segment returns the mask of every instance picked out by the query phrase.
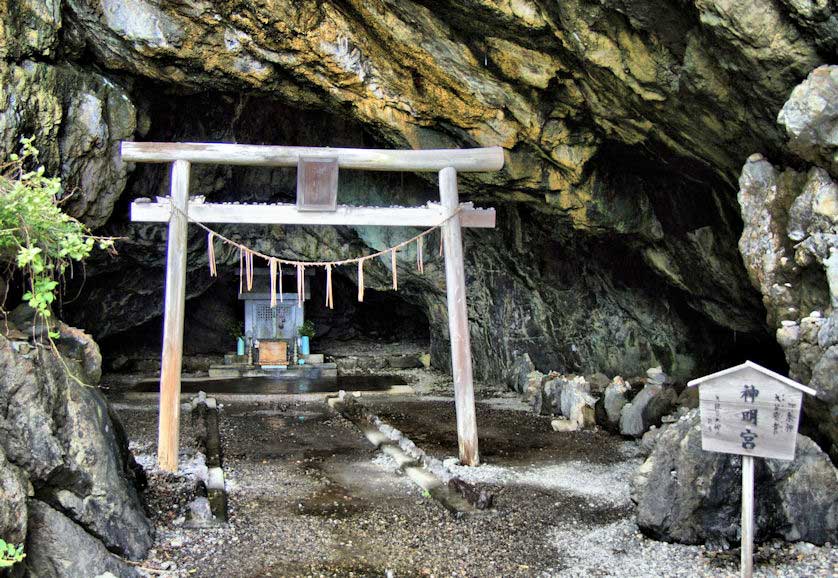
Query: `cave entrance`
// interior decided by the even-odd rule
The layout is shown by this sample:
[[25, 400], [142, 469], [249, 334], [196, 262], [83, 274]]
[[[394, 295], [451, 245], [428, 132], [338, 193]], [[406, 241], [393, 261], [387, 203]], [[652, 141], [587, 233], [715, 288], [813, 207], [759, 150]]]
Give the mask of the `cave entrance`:
[[[297, 267], [297, 296], [304, 297], [305, 267], [325, 267], [330, 301], [332, 267], [358, 262], [359, 299], [362, 299], [363, 260], [391, 252], [394, 288], [396, 288], [396, 251], [403, 243], [367, 257], [327, 262], [290, 261], [258, 253], [210, 230], [205, 223], [297, 225], [407, 226], [441, 228], [444, 247], [447, 300], [460, 462], [466, 465], [479, 465], [461, 227], [494, 227], [494, 209], [475, 209], [469, 204], [459, 204], [457, 172], [484, 172], [501, 170], [505, 160], [501, 147], [464, 150], [383, 150], [293, 147], [195, 143], [146, 143], [122, 142], [121, 154], [125, 162], [171, 163], [171, 196], [155, 203], [134, 201], [131, 208], [131, 221], [168, 222], [163, 343], [160, 383], [158, 450], [158, 465], [169, 472], [177, 470], [182, 357], [186, 286], [187, 227], [190, 220], [208, 231], [209, 264], [214, 274], [213, 236], [239, 248], [241, 267], [249, 289], [252, 284], [254, 255], [268, 260], [272, 280], [283, 263]], [[189, 176], [192, 163], [298, 167], [297, 205], [278, 204], [268, 205], [215, 204], [189, 199]], [[363, 170], [425, 172], [439, 172], [440, 203], [419, 207], [356, 207], [335, 205], [338, 167]], [[271, 281], [271, 303], [275, 306], [276, 288]], [[423, 238], [424, 233], [407, 242]]]

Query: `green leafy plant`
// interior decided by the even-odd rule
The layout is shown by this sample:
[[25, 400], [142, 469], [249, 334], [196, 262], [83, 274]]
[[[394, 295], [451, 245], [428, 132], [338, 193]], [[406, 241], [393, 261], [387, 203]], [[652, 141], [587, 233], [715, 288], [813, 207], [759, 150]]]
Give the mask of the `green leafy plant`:
[[0, 539], [0, 569], [10, 567], [17, 563], [21, 562], [26, 556], [23, 544], [15, 546]]
[[228, 334], [234, 340], [245, 335], [243, 322], [236, 320], [230, 322], [227, 328]]
[[0, 259], [12, 263], [23, 273], [26, 290], [22, 297], [35, 310], [36, 314], [46, 320], [52, 315], [52, 305], [56, 299], [61, 277], [73, 261], [80, 262], [90, 255], [95, 246], [113, 252], [113, 238], [93, 236], [86, 226], [62, 211], [60, 204], [62, 189], [60, 178], [46, 176], [44, 167], [38, 164], [39, 152], [32, 143], [33, 138], [21, 138], [21, 154], [12, 154], [0, 167]]
[[306, 336], [312, 339], [315, 335], [315, 326], [311, 320], [306, 320], [298, 329], [298, 334], [301, 336]]

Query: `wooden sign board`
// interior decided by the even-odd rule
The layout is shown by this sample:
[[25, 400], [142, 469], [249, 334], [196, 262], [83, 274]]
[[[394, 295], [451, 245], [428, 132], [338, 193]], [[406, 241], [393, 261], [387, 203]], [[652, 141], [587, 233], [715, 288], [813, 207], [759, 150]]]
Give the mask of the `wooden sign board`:
[[259, 344], [259, 364], [263, 366], [268, 365], [288, 365], [288, 360], [287, 353], [288, 349], [288, 345], [286, 341], [282, 340], [262, 340]]
[[699, 403], [702, 432], [702, 448], [707, 451], [786, 460], [794, 459], [797, 432], [803, 393], [816, 394], [813, 390], [751, 362], [691, 381], [689, 385], [699, 387]]
[[298, 162], [297, 173], [297, 209], [301, 211], [336, 211], [337, 206], [338, 172], [338, 158], [311, 158], [301, 157]]

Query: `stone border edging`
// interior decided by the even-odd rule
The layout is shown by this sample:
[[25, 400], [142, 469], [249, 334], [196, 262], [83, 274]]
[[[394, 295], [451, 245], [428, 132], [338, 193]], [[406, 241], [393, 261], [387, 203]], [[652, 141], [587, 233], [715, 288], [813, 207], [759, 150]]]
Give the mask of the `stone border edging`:
[[365, 421], [378, 431], [384, 438], [396, 446], [408, 457], [421, 465], [441, 482], [445, 487], [461, 496], [469, 504], [479, 510], [485, 510], [491, 508], [494, 498], [493, 494], [484, 489], [480, 489], [456, 476], [444, 465], [442, 461], [429, 455], [420, 448], [400, 431], [394, 428], [382, 420], [376, 415], [369, 412], [353, 398], [340, 394], [336, 397], [327, 397], [327, 404], [352, 422]]
[[227, 498], [222, 461], [218, 409], [218, 404], [216, 398], [208, 398], [204, 392], [199, 392], [198, 396], [192, 402], [192, 410], [198, 421], [198, 444], [203, 450], [206, 457], [207, 472], [206, 490], [211, 512], [214, 518], [221, 523], [226, 523], [228, 519], [227, 510]]

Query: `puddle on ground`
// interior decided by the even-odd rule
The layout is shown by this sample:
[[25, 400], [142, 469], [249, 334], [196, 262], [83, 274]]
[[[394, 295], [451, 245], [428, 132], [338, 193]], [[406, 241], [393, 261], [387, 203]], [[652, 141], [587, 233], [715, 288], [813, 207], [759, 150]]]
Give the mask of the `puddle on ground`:
[[297, 504], [296, 511], [301, 515], [316, 516], [331, 519], [341, 519], [350, 517], [366, 509], [364, 500], [353, 494], [345, 487], [326, 475], [317, 457], [306, 455], [305, 459], [299, 465], [306, 477], [315, 478], [319, 483], [319, 487], [312, 493]]
[[[337, 392], [341, 390], [350, 391], [382, 391], [398, 385], [407, 385], [402, 376], [392, 375], [373, 375], [371, 376], [343, 376], [313, 379], [297, 378], [288, 379], [272, 376], [225, 379], [212, 379], [183, 381], [181, 385], [182, 394], [195, 394], [202, 390], [208, 394], [254, 394], [258, 395], [275, 394], [296, 394]], [[159, 380], [155, 378], [138, 382], [132, 391], [139, 392], [159, 392]]]
[[350, 517], [366, 509], [362, 501], [358, 498], [351, 495], [345, 488], [333, 482], [327, 484], [297, 504], [297, 510], [300, 515], [307, 515], [333, 519], [341, 519]]

